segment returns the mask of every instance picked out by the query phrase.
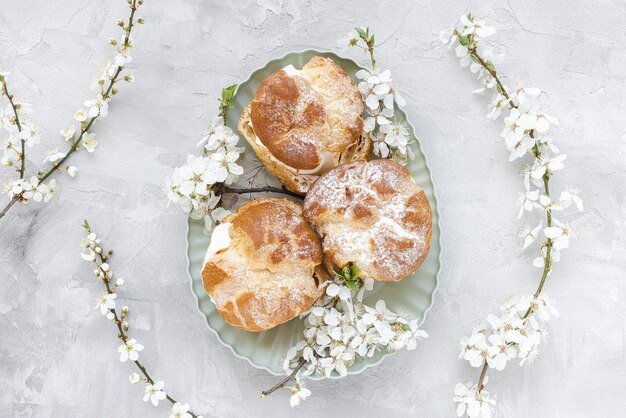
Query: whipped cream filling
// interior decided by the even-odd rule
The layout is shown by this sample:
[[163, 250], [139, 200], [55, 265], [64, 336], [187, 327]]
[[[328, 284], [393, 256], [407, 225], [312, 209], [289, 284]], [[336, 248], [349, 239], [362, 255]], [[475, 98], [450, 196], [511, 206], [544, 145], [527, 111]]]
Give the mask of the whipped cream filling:
[[230, 234], [232, 223], [226, 222], [227, 223], [222, 223], [216, 226], [212, 232], [210, 244], [207, 250], [204, 260], [204, 264], [218, 252], [229, 247], [232, 241]]
[[297, 70], [293, 65], [289, 65], [285, 67], [282, 70], [286, 72], [289, 76], [300, 75], [301, 71], [302, 70]]

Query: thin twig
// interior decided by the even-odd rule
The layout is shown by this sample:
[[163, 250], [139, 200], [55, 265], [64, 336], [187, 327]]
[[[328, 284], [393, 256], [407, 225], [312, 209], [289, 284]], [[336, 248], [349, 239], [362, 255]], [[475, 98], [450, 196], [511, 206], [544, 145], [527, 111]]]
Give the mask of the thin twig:
[[[19, 134], [22, 132], [22, 126], [19, 117], [19, 113], [13, 99], [13, 96], [9, 93], [6, 81], [3, 79], [2, 85], [3, 91], [9, 102], [13, 111]], [[25, 169], [25, 140], [20, 138], [21, 142], [20, 168], [19, 171], [20, 175], [20, 179], [24, 179]]]
[[284, 186], [280, 188], [269, 186], [250, 188], [238, 189], [240, 188], [231, 188], [226, 186], [218, 187], [216, 194], [223, 193], [241, 194], [260, 193], [274, 193], [283, 194], [302, 199], [305, 197], [298, 193], [287, 190]]
[[2, 219], [8, 211], [18, 200], [17, 196], [14, 196], [9, 202], [2, 210], [0, 213], [0, 219]]
[[303, 358], [301, 358], [298, 363], [298, 364], [291, 374], [289, 375], [277, 384], [271, 388], [267, 390], [262, 392], [260, 397], [263, 398], [271, 394], [277, 390], [284, 387], [287, 383], [294, 379], [299, 370], [306, 364], [306, 360]]

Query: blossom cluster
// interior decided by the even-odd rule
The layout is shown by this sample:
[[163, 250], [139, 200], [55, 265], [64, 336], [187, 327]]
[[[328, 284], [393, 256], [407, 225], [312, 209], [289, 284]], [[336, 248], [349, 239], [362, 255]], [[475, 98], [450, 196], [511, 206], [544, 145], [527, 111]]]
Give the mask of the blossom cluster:
[[583, 205], [579, 189], [569, 187], [556, 196], [549, 186], [549, 181], [554, 173], [563, 169], [566, 158], [554, 144], [550, 128], [558, 125], [558, 120], [545, 112], [539, 103], [542, 90], [519, 83], [507, 87], [498, 77], [493, 63], [496, 58], [493, 47], [484, 40], [495, 33], [495, 29], [487, 25], [485, 21], [469, 14], [462, 16], [456, 26], [443, 31], [440, 36], [443, 43], [450, 47], [456, 45], [455, 52], [463, 68], [469, 66], [471, 72], [476, 74], [482, 85], [477, 93], [490, 92], [492, 96], [489, 107], [487, 117], [496, 120], [504, 113], [504, 127], [501, 133], [506, 148], [509, 152], [509, 161], [523, 159], [522, 171], [524, 191], [520, 193], [518, 219], [530, 214], [538, 214], [545, 218], [521, 228], [518, 235], [523, 241], [523, 249], [530, 247], [534, 242], [539, 241], [539, 254], [533, 261], [533, 265], [543, 270], [541, 281], [535, 294], [511, 297], [501, 308], [502, 316], [488, 315], [489, 326], [477, 327], [469, 337], [464, 337], [461, 342], [461, 357], [475, 367], [483, 367], [480, 380], [475, 386], [472, 382], [459, 384], [455, 390], [455, 401], [459, 403], [457, 411], [459, 416], [467, 413], [470, 417], [479, 416], [489, 417], [495, 402], [484, 389], [486, 367], [502, 371], [510, 359], [518, 358], [520, 365], [532, 363], [538, 354], [537, 346], [547, 335], [546, 324], [550, 317], [559, 315], [546, 296], [541, 294], [546, 279], [552, 271], [553, 263], [560, 261], [560, 251], [568, 247], [571, 229], [568, 223], [558, 220], [555, 216], [571, 206], [582, 212]]
[[244, 151], [244, 147], [238, 147], [239, 136], [232, 129], [225, 125], [223, 116], [218, 116], [212, 122], [207, 133], [197, 145], [202, 147], [202, 155], [188, 155], [185, 164], [175, 168], [172, 174], [163, 184], [163, 188], [170, 201], [176, 203], [193, 219], [204, 219], [206, 233], [210, 232], [215, 222], [219, 221], [229, 214], [228, 210], [217, 206], [220, 201], [220, 195], [215, 193], [213, 189], [217, 184], [232, 185], [245, 170], [237, 162]]
[[44, 151], [45, 158], [36, 176], [25, 177], [26, 150], [41, 142], [39, 131], [27, 118], [30, 108], [27, 104], [23, 103], [8, 92], [7, 81], [8, 73], [0, 73], [1, 91], [8, 101], [8, 105], [0, 110], [0, 135], [5, 134], [5, 138], [0, 137], [0, 148], [3, 152], [0, 164], [14, 168], [16, 172], [3, 182], [0, 192], [7, 195], [11, 201], [15, 200], [25, 204], [32, 200], [39, 202], [49, 202], [59, 189], [55, 179], [45, 182], [50, 175], [59, 169], [66, 171], [72, 177], [76, 177], [79, 168], [65, 164], [70, 155], [82, 149], [93, 153], [98, 143], [95, 138], [95, 134], [89, 132], [96, 119], [107, 117], [110, 99], [118, 92], [118, 84], [123, 81], [131, 82], [135, 79], [129, 74], [122, 76], [122, 72], [131, 61], [132, 39], [130, 35], [133, 25], [137, 23], [143, 23], [143, 19], [134, 19], [137, 8], [143, 4], [143, 0], [133, 0], [128, 2], [131, 10], [131, 18], [127, 24], [122, 18], [117, 21], [123, 32], [120, 41], [110, 37], [109, 42], [115, 49], [115, 54], [111, 61], [106, 63], [92, 87], [96, 96], [85, 101], [82, 107], [75, 112], [73, 123], [60, 131], [60, 136], [67, 144], [65, 149], [60, 145], [55, 145]]
[[139, 362], [139, 353], [143, 351], [144, 346], [128, 335], [129, 325], [126, 319], [130, 308], [123, 306], [117, 311], [117, 290], [124, 285], [124, 279], [120, 277], [115, 277], [108, 262], [111, 252], [104, 251], [101, 241], [91, 229], [86, 220], [84, 226], [88, 234], [81, 242], [82, 251], [81, 258], [95, 266], [93, 273], [104, 285], [105, 290], [96, 300], [95, 308], [108, 319], [115, 323], [118, 329], [118, 337], [122, 343], [118, 348], [119, 358], [121, 362], [133, 361], [144, 376], [134, 372], [129, 377], [130, 382], [134, 384], [142, 383], [145, 385], [143, 398], [144, 402], [148, 402], [157, 407], [159, 402], [166, 399], [173, 403], [169, 418], [191, 418], [196, 416], [189, 412], [189, 405], [177, 402], [164, 391], [165, 384], [162, 380], [154, 381], [147, 373], [145, 368]]
[[[488, 325], [476, 326], [471, 335], [465, 337], [460, 341], [461, 349], [460, 358], [467, 360], [474, 367], [483, 367], [485, 362], [490, 369], [503, 370], [510, 360], [517, 358], [520, 365], [532, 364], [539, 354], [538, 347], [541, 342], [546, 339], [549, 332], [546, 326], [551, 317], [558, 317], [558, 312], [546, 295], [513, 295], [501, 307], [501, 316], [491, 315], [487, 316]], [[455, 389], [455, 401], [458, 402], [457, 411], [458, 417], [466, 413], [470, 417], [482, 416], [486, 417], [490, 416], [491, 407], [495, 405], [495, 401], [489, 397], [488, 391], [480, 390], [470, 382], [468, 383], [459, 383]], [[482, 385], [486, 384], [485, 380]]]
[[373, 279], [358, 279], [358, 267], [352, 266], [339, 271], [335, 280], [323, 283], [324, 295], [305, 315], [305, 323], [304, 338], [291, 348], [286, 355], [283, 364], [284, 371], [288, 374], [295, 372], [296, 386], [287, 388], [293, 392], [290, 401], [291, 406], [296, 406], [309, 395], [310, 391], [302, 386], [301, 377], [315, 375], [327, 378], [334, 374], [342, 377], [347, 375], [349, 367], [360, 358], [372, 357], [377, 351], [385, 350], [391, 352], [403, 349], [412, 350], [416, 348], [418, 342], [427, 337], [426, 332], [419, 329], [417, 319], [408, 319], [406, 315], [393, 312], [388, 309], [384, 300], [378, 300], [373, 308], [363, 303], [364, 292], [373, 288]]
[[356, 76], [360, 81], [357, 87], [362, 94], [365, 103], [365, 113], [364, 132], [372, 141], [374, 154], [383, 158], [392, 158], [404, 165], [415, 157], [410, 144], [410, 135], [406, 123], [398, 121], [395, 116], [395, 106], [404, 106], [406, 102], [400, 93], [398, 86], [391, 77], [391, 71], [387, 69], [382, 71], [378, 67], [373, 56], [375, 37], [370, 33], [368, 28], [356, 28], [347, 34], [344, 38], [339, 40], [338, 44], [342, 47], [348, 46], [361, 48], [371, 53], [371, 68], [357, 71]]
[[519, 358], [520, 365], [533, 362], [538, 354], [538, 346], [548, 333], [546, 325], [551, 317], [558, 317], [558, 311], [553, 307], [549, 298], [545, 295], [513, 295], [501, 307], [501, 316], [488, 315], [487, 320], [489, 326], [477, 327], [469, 337], [464, 337], [461, 342], [461, 358], [465, 359], [474, 367], [480, 367], [486, 362], [489, 367], [499, 370], [503, 370], [510, 359]]

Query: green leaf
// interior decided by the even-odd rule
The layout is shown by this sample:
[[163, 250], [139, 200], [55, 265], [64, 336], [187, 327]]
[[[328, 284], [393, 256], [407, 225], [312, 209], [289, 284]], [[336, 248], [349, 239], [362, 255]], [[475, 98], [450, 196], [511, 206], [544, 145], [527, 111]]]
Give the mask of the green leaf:
[[357, 290], [357, 286], [355, 282], [353, 281], [346, 281], [346, 285], [353, 291], [356, 292]]
[[402, 330], [406, 331], [410, 331], [411, 329], [411, 327], [407, 324], [402, 323], [401, 325], [400, 323], [400, 325], [402, 329]]
[[357, 278], [360, 272], [360, 268], [358, 266], [354, 265], [350, 267], [351, 274], [352, 278]]
[[4, 75], [0, 74], [0, 83], [4, 83], [5, 82], [5, 78]]
[[351, 279], [351, 272], [350, 268], [346, 266], [342, 268], [342, 276], [348, 280]]
[[88, 231], [90, 231], [90, 226], [87, 220], [85, 219], [84, 218], [83, 228], [87, 230]]
[[371, 41], [369, 30], [369, 28], [367, 27], [363, 29], [364, 28], [357, 27], [359, 28], [355, 28], [360, 38], [369, 46]]
[[230, 106], [232, 108], [231, 104], [230, 103], [232, 99], [234, 96], [234, 92], [237, 87], [237, 83], [222, 89], [221, 102], [226, 105], [226, 104]]
[[459, 37], [458, 35], [459, 42], [461, 45], [466, 46], [466, 47], [470, 45], [471, 41], [468, 35], [460, 35]]

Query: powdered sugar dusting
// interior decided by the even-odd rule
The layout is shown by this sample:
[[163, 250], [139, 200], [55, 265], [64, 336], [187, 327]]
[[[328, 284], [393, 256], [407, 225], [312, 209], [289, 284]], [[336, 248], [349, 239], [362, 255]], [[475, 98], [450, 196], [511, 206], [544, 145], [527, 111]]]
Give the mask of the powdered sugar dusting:
[[[294, 170], [312, 169], [304, 165], [314, 163], [316, 169], [305, 174], [322, 174], [337, 165], [342, 153], [359, 140], [363, 123], [360, 115], [363, 110], [363, 102], [356, 86], [343, 70], [330, 59], [315, 57], [299, 71], [292, 68], [284, 69], [272, 75], [265, 82], [267, 86], [258, 90], [254, 100], [263, 109], [264, 129], [256, 133], [261, 142], [274, 153], [278, 160]], [[286, 74], [297, 87], [297, 98], [280, 98], [280, 90], [269, 88], [275, 83], [280, 83]], [[311, 148], [315, 149], [315, 154], [311, 154]]]
[[358, 264], [364, 276], [386, 281], [400, 280], [417, 269], [428, 252], [432, 222], [430, 208], [423, 192], [415, 183], [407, 170], [391, 160], [377, 160], [369, 162], [356, 162], [339, 166], [320, 178], [311, 188], [305, 200], [304, 214], [307, 219], [314, 224], [323, 239], [323, 250], [327, 259], [337, 268], [350, 263]]

